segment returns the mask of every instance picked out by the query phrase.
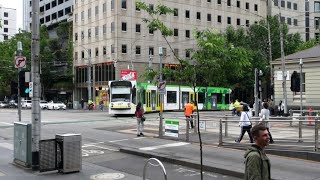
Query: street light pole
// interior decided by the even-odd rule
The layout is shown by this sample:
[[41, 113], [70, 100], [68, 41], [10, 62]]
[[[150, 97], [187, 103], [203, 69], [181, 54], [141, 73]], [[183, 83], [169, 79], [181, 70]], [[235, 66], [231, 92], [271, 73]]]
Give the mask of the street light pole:
[[[271, 32], [269, 19], [267, 18], [268, 34], [268, 39], [269, 51], [269, 55], [270, 71], [271, 85], [271, 89], [273, 89], [274, 83], [273, 73], [272, 60], [272, 49], [271, 36]], [[274, 98], [272, 92], [271, 95], [271, 99], [273, 100]]]
[[[20, 76], [21, 68], [18, 68], [18, 119], [20, 123], [21, 119], [21, 98], [20, 85], [21, 81], [20, 83]], [[17, 46], [18, 56], [20, 56], [21, 58], [22, 54], [22, 44], [19, 40], [17, 43]]]
[[300, 68], [300, 112], [301, 118], [303, 114], [302, 109], [302, 96], [303, 88], [302, 90], [303, 86], [303, 82], [301, 81], [303, 81], [302, 77], [303, 79], [302, 72], [303, 61], [304, 60], [300, 59], [300, 64], [299, 62]]
[[[162, 94], [160, 94], [160, 112], [159, 116], [160, 114], [159, 130], [159, 137], [162, 137], [163, 135], [163, 109], [164, 95]], [[159, 55], [160, 61], [159, 65], [160, 75], [159, 79], [162, 84], [163, 78], [162, 68], [162, 64], [163, 48], [162, 47], [159, 47]]]
[[39, 0], [33, 0], [32, 3], [32, 47], [32, 58], [32, 63], [31, 61], [32, 69], [33, 94], [32, 101], [32, 169], [34, 170], [38, 170], [39, 168], [39, 142], [41, 138], [41, 122], [40, 99], [40, 93], [41, 89], [39, 69], [40, 65], [40, 36], [39, 31], [40, 33], [39, 18]]
[[88, 56], [88, 60], [87, 75], [88, 79], [87, 83], [88, 95], [88, 100], [92, 100], [93, 101], [92, 97], [91, 86], [91, 50], [90, 53], [87, 49]]

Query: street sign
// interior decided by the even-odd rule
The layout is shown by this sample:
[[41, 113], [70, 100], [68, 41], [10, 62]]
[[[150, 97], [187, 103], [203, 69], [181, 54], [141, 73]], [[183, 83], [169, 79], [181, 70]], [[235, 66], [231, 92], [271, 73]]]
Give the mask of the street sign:
[[163, 135], [173, 137], [178, 137], [179, 135], [179, 121], [166, 120], [165, 123], [165, 134]]
[[166, 81], [163, 81], [159, 82], [157, 87], [158, 91], [158, 94], [165, 94], [166, 90]]
[[29, 97], [33, 97], [33, 82], [29, 82]]
[[18, 56], [16, 56], [15, 59], [15, 68], [26, 68], [26, 57]]

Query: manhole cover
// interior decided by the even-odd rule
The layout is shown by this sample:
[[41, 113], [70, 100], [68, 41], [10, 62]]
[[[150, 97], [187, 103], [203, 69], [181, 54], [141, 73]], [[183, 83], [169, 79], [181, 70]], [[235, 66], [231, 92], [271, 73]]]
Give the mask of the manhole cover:
[[100, 173], [102, 174], [93, 175], [89, 178], [92, 180], [112, 180], [121, 179], [125, 177], [125, 175], [120, 173]]

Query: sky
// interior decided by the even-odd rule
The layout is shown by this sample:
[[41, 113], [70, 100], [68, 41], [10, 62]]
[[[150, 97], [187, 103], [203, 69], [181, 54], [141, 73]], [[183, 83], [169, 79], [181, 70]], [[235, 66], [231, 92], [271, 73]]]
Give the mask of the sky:
[[23, 15], [23, 0], [0, 0], [0, 5], [1, 3], [3, 7], [16, 9], [17, 17], [17, 32], [20, 27], [22, 30], [23, 24], [23, 17], [22, 19]]

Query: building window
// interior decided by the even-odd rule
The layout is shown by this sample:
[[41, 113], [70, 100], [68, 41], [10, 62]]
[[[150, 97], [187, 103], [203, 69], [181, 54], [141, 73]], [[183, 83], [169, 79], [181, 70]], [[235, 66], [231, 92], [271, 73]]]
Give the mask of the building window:
[[231, 6], [231, 0], [227, 0], [227, 6]]
[[285, 23], [286, 18], [282, 16], [281, 15], [281, 19], [280, 17], [282, 23]]
[[97, 6], [95, 6], [95, 15], [96, 17], [99, 13], [99, 7]]
[[88, 49], [88, 57], [92, 57], [91, 54], [91, 49]]
[[237, 18], [237, 25], [240, 26], [241, 25], [241, 21], [240, 18]]
[[298, 8], [297, 3], [293, 3], [293, 8], [294, 10], [298, 10]]
[[89, 27], [88, 32], [88, 38], [91, 38], [91, 29]]
[[95, 56], [98, 57], [99, 55], [99, 48], [95, 48]]
[[141, 24], [136, 24], [136, 33], [141, 33]]
[[254, 11], [258, 11], [258, 5], [256, 4], [254, 4]]
[[8, 28], [4, 28], [4, 32], [8, 32]]
[[91, 16], [91, 8], [89, 8], [88, 11], [88, 17], [90, 20]]
[[291, 2], [287, 1], [287, 8], [290, 9], [291, 9]]
[[178, 57], [179, 55], [179, 49], [174, 49], [174, 56]]
[[50, 8], [50, 3], [49, 3], [45, 5], [45, 10], [49, 10]]
[[231, 24], [231, 17], [227, 17], [227, 24]]
[[58, 0], [58, 5], [59, 5], [63, 3], [63, 0]]
[[211, 0], [207, 0], [208, 3], [212, 1]]
[[103, 27], [103, 34], [106, 34], [106, 30], [107, 30], [106, 24], [104, 24]]
[[174, 16], [177, 17], [178, 17], [178, 9], [176, 8], [174, 8]]
[[185, 56], [187, 57], [185, 58], [190, 58], [190, 51], [188, 49], [184, 52], [186, 52]]
[[114, 0], [111, 0], [111, 10], [114, 10], [115, 4], [114, 5]]
[[154, 54], [154, 47], [149, 47], [149, 55], [153, 56]]
[[220, 23], [222, 22], [222, 18], [221, 15], [218, 15], [217, 18], [217, 22]]
[[190, 30], [186, 30], [186, 38], [190, 38]]
[[221, 0], [217, 0], [217, 4], [221, 5]]
[[150, 10], [154, 10], [154, 5], [153, 4], [149, 4], [149, 8]]
[[111, 32], [114, 32], [115, 30], [115, 26], [114, 22], [111, 22]]
[[285, 8], [285, 1], [283, 0], [281, 0], [281, 7]]
[[274, 6], [278, 6], [278, 0], [274, 0]]
[[62, 17], [64, 15], [63, 10], [59, 10], [61, 11], [58, 11], [58, 17]]
[[106, 3], [103, 3], [103, 13], [106, 13]]
[[315, 24], [314, 22], [315, 26], [315, 29], [319, 29], [319, 21], [320, 17], [315, 17]]
[[99, 34], [99, 27], [97, 25], [95, 28], [95, 36], [98, 36]]
[[292, 24], [291, 19], [292, 18], [287, 18], [287, 24], [290, 25]]
[[114, 45], [111, 45], [111, 53], [114, 54], [115, 53], [115, 49]]
[[207, 14], [207, 21], [211, 22], [212, 19], [211, 14]]
[[136, 55], [141, 55], [141, 46], [136, 46]]
[[126, 32], [127, 30], [127, 23], [126, 22], [122, 22], [122, 24], [121, 28], [123, 32]]
[[76, 42], [78, 39], [78, 33], [75, 33], [74, 36]]
[[246, 20], [246, 26], [249, 27], [250, 25], [250, 21], [248, 20]]
[[123, 9], [127, 9], [127, 1], [125, 0], [121, 0], [121, 8]]
[[83, 50], [81, 52], [81, 59], [82, 59], [86, 58], [84, 57], [85, 55], [83, 54], [85, 54]]
[[40, 24], [43, 24], [44, 22], [44, 18], [41, 18], [40, 20]]
[[185, 14], [186, 12], [185, 17], [189, 19], [190, 17], [190, 12], [191, 11], [187, 10], [186, 9]]
[[74, 21], [77, 22], [78, 22], [78, 14], [75, 14], [74, 17]]
[[8, 25], [8, 20], [5, 20], [3, 21], [4, 25]]
[[249, 4], [250, 3], [246, 2], [246, 9], [249, 10]]
[[294, 26], [298, 26], [298, 20], [296, 19], [294, 19]]
[[141, 10], [138, 6], [135, 6], [135, 10], [138, 12], [142, 11]]
[[75, 52], [75, 61], [79, 60], [78, 59], [78, 52]]
[[240, 1], [237, 1], [237, 7], [240, 8]]
[[48, 15], [47, 17], [46, 15], [45, 21], [48, 22], [50, 21], [50, 15]]
[[177, 37], [178, 37], [178, 34], [179, 30], [178, 29], [174, 29], [174, 36]]
[[81, 31], [81, 39], [84, 39], [84, 31]]
[[84, 11], [82, 11], [81, 14], [81, 20], [84, 20]]
[[197, 12], [197, 20], [201, 20], [201, 13], [199, 12]]
[[314, 11], [316, 12], [320, 12], [320, 2], [314, 2]]
[[106, 55], [107, 53], [106, 46], [103, 46], [103, 55]]
[[149, 29], [149, 34], [152, 35], [154, 34], [154, 30], [150, 28]]
[[127, 45], [123, 44], [121, 50], [122, 54], [126, 54], [127, 52]]
[[67, 7], [66, 9], [65, 7], [65, 15], [67, 15], [71, 13], [71, 7]]

